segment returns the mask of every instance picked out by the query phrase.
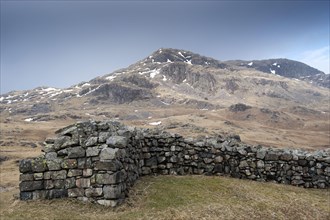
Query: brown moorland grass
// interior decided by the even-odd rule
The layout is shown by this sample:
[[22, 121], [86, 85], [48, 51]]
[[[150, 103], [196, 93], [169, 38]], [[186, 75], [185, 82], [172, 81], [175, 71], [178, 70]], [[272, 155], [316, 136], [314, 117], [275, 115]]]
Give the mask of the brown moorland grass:
[[0, 219], [128, 219], [330, 219], [330, 194], [329, 190], [305, 189], [292, 186], [235, 179], [227, 177], [213, 176], [150, 176], [141, 178], [130, 192], [129, 197], [123, 205], [114, 209], [95, 204], [85, 203], [72, 199], [45, 200], [33, 201], [21, 201], [17, 199], [18, 191], [18, 174], [17, 159], [37, 155], [39, 150], [16, 147], [14, 152], [2, 147], [1, 154], [10, 158], [10, 159], [1, 163], [0, 196]]

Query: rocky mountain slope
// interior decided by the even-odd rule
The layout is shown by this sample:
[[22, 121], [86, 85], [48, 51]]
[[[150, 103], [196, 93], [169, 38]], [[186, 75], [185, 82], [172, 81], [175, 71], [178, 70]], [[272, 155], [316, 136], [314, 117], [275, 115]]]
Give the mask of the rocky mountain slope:
[[[329, 96], [330, 80], [329, 76], [305, 64], [295, 61], [284, 59], [275, 59], [255, 61], [220, 61], [184, 50], [170, 49], [163, 48], [156, 51], [149, 56], [127, 67], [106, 75], [94, 78], [88, 82], [83, 82], [64, 89], [41, 87], [26, 91], [16, 91], [5, 94], [0, 97], [0, 112], [2, 121], [23, 121], [27, 123], [45, 121], [74, 120], [112, 118], [129, 121], [135, 125], [161, 125], [169, 129], [175, 128], [199, 132], [214, 128], [212, 131], [238, 132], [243, 133], [248, 130], [254, 129], [271, 133], [271, 128], [282, 129], [291, 129], [295, 132], [302, 128], [306, 133], [310, 128], [318, 132], [329, 133]], [[275, 137], [269, 137], [272, 144], [275, 143]], [[330, 135], [324, 135], [324, 141]], [[301, 134], [295, 134], [295, 139]], [[268, 127], [261, 129], [261, 125]], [[250, 135], [251, 139], [253, 135], [249, 133], [246, 137]], [[318, 145], [327, 145], [326, 142]], [[213, 122], [222, 122], [217, 124]]]
[[30, 104], [28, 112], [31, 114], [49, 111], [49, 102], [63, 102], [69, 99], [88, 97], [90, 102], [106, 102], [125, 103], [140, 100], [150, 100], [160, 96], [165, 99], [181, 103], [202, 103], [206, 106], [229, 102], [252, 102], [251, 97], [257, 98], [264, 103], [268, 100], [269, 104], [279, 100], [291, 101], [300, 104], [307, 104], [311, 100], [322, 100], [325, 91], [314, 86], [317, 85], [329, 88], [329, 76], [305, 64], [285, 59], [275, 59], [256, 61], [230, 61], [222, 62], [187, 51], [172, 49], [160, 49], [148, 57], [128, 67], [104, 76], [98, 77], [88, 82], [78, 84], [66, 89], [61, 89], [42, 87], [27, 91], [19, 92], [11, 92], [0, 97], [0, 103], [4, 105], [1, 110], [14, 111], [9, 107], [14, 104]]

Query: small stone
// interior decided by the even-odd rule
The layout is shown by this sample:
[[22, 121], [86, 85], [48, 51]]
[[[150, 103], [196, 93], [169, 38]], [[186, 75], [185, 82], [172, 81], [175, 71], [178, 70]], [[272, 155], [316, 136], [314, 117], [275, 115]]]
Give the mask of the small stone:
[[284, 154], [280, 155], [280, 159], [284, 161], [289, 161], [294, 157], [289, 153], [282, 153]]
[[57, 153], [55, 152], [49, 152], [45, 154], [45, 158], [48, 160], [56, 159], [57, 157]]
[[28, 200], [32, 200], [33, 198], [33, 193], [31, 192], [20, 192], [20, 199], [24, 201]]
[[150, 158], [145, 160], [145, 165], [151, 167], [157, 166], [157, 157], [152, 157]]
[[107, 139], [106, 144], [107, 144], [111, 147], [119, 148], [123, 148], [127, 146], [127, 138], [122, 136], [112, 136]]
[[53, 183], [54, 184], [54, 188], [59, 189], [61, 189], [65, 187], [65, 180], [61, 179], [59, 180], [54, 180]]
[[101, 196], [103, 192], [102, 188], [89, 188], [85, 190], [85, 193], [86, 197], [96, 197]]
[[34, 176], [34, 180], [42, 180], [43, 178], [43, 173], [34, 173], [33, 176]]
[[278, 153], [274, 152], [267, 152], [266, 157], [265, 155], [265, 160], [270, 161], [276, 161], [280, 158], [279, 157]]
[[119, 203], [115, 200], [97, 200], [97, 202], [98, 204], [110, 207], [116, 207], [118, 204]]
[[101, 143], [105, 143], [107, 139], [111, 136], [111, 133], [109, 132], [100, 132], [99, 135], [98, 142]]
[[55, 180], [58, 179], [66, 179], [67, 172], [65, 170], [61, 170], [59, 171], [52, 171], [51, 174], [51, 179]]
[[93, 175], [93, 170], [91, 169], [84, 169], [83, 172], [83, 176], [85, 177], [89, 177]]
[[85, 157], [85, 152], [84, 148], [80, 147], [69, 147], [71, 148], [67, 148], [68, 156], [68, 158], [74, 158]]
[[18, 179], [22, 182], [23, 181], [33, 181], [34, 179], [34, 174], [20, 174], [20, 178]]
[[98, 155], [100, 151], [101, 150], [97, 147], [88, 147], [86, 150], [86, 155], [87, 157], [98, 156]]
[[65, 188], [68, 189], [72, 188], [76, 186], [75, 184], [76, 182], [75, 178], [68, 178], [66, 179], [65, 180]]
[[94, 169], [97, 170], [114, 171], [120, 170], [123, 166], [121, 162], [117, 160], [112, 160], [114, 161], [107, 162], [97, 161], [94, 166]]
[[214, 159], [209, 158], [205, 158], [203, 159], [204, 163], [208, 164], [214, 161], [212, 160]]
[[112, 160], [116, 158], [118, 154], [119, 148], [104, 148], [103, 150], [102, 148], [100, 155], [100, 159], [101, 161], [108, 160]]
[[221, 163], [223, 161], [223, 157], [221, 156], [216, 156], [218, 157], [214, 157], [216, 158], [214, 159], [216, 163]]
[[43, 172], [47, 170], [47, 166], [46, 161], [43, 157], [40, 157], [36, 158], [31, 161], [32, 169], [33, 172]]
[[246, 160], [244, 160], [240, 162], [239, 167], [242, 168], [249, 167], [249, 166]]
[[48, 169], [52, 171], [56, 170], [60, 170], [61, 168], [62, 159], [56, 158], [57, 159], [47, 160], [46, 162]]
[[264, 159], [266, 154], [266, 150], [264, 149], [259, 149], [257, 152], [256, 157], [259, 159]]
[[77, 168], [78, 164], [76, 159], [65, 159], [61, 164], [61, 166], [62, 168], [67, 169]]
[[86, 188], [90, 187], [90, 179], [88, 178], [80, 178], [82, 179], [77, 179], [76, 182], [76, 186], [79, 188]]
[[49, 191], [50, 197], [51, 198], [63, 198], [68, 197], [68, 190], [66, 189], [53, 189]]
[[91, 168], [92, 164], [91, 158], [78, 158], [78, 168], [80, 169]]
[[54, 185], [53, 180], [46, 180], [45, 179], [44, 184], [45, 189], [53, 189], [54, 187]]
[[264, 168], [265, 164], [264, 165], [264, 161], [260, 160], [258, 161], [257, 162], [257, 168]]
[[82, 188], [71, 188], [73, 189], [68, 189], [68, 197], [73, 197], [71, 198], [79, 197], [83, 197], [84, 195], [85, 190]]
[[96, 145], [98, 141], [98, 137], [91, 137], [87, 139], [85, 143], [86, 148], [87, 147]]
[[19, 185], [20, 190], [21, 192], [30, 191], [39, 190], [44, 189], [44, 181], [24, 181], [26, 182], [21, 182]]
[[21, 173], [25, 173], [32, 172], [32, 167], [31, 160], [29, 159], [24, 159], [20, 161], [19, 164], [19, 170]]
[[49, 198], [49, 191], [47, 190], [39, 190], [32, 192], [34, 201], [35, 200], [40, 199], [45, 199]]
[[111, 186], [107, 185], [103, 187], [104, 197], [104, 198], [111, 199], [117, 199], [123, 197], [122, 192], [122, 185]]
[[68, 172], [67, 176], [69, 177], [73, 177], [80, 176], [84, 173], [83, 172], [81, 169], [70, 169]]

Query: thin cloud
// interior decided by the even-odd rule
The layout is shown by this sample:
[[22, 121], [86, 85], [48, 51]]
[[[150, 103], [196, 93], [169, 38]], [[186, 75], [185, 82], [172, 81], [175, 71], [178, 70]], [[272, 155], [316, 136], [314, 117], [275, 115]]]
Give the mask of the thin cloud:
[[330, 61], [329, 52], [329, 46], [327, 46], [313, 50], [305, 51], [302, 55], [300, 60], [305, 63], [326, 73], [330, 73], [329, 70]]

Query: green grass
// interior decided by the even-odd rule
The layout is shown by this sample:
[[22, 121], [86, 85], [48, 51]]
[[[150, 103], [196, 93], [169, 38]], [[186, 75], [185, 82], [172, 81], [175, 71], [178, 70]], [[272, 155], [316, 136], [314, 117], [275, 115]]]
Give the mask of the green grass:
[[114, 209], [94, 204], [83, 203], [75, 200], [69, 199], [25, 202], [13, 199], [12, 192], [1, 193], [1, 211], [0, 219], [122, 219], [296, 219], [330, 219], [330, 199], [328, 190], [305, 189], [291, 186], [234, 179], [225, 177], [189, 176], [158, 176], [156, 177], [144, 177], [140, 179], [130, 192], [130, 196], [122, 206]]

